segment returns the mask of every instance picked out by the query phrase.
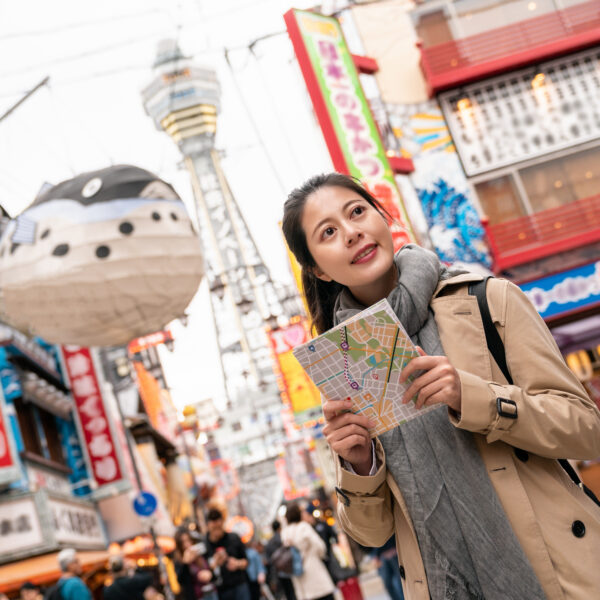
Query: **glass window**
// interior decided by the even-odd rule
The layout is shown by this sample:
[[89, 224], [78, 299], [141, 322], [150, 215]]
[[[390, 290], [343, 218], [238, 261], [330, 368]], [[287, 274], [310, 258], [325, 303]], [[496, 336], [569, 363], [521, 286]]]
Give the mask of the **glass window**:
[[579, 200], [600, 194], [600, 148], [595, 148], [549, 161], [521, 170], [520, 174], [533, 211], [537, 212], [554, 208]]
[[490, 225], [492, 225], [522, 217], [526, 214], [511, 176], [507, 175], [476, 184], [475, 187], [484, 215], [487, 216]]

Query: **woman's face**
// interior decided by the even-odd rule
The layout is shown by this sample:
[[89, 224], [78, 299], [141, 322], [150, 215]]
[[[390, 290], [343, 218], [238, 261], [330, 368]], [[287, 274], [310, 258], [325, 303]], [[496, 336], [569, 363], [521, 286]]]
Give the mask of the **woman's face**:
[[393, 243], [390, 230], [382, 215], [361, 196], [346, 188], [329, 186], [319, 189], [307, 198], [302, 215], [302, 226], [305, 233], [308, 248], [318, 267], [315, 272], [318, 277], [326, 281], [335, 281], [349, 288], [355, 297], [361, 301], [365, 291], [376, 288], [386, 289], [383, 298], [392, 289], [396, 278], [396, 271], [393, 262]]
[[183, 548], [185, 550], [193, 545], [193, 543], [191, 537], [187, 534], [183, 534], [180, 539], [181, 541], [181, 545]]

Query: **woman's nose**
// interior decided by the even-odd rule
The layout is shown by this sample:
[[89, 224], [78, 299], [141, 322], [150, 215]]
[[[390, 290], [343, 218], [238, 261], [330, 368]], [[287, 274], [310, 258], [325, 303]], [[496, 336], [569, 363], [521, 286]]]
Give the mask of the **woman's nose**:
[[348, 227], [345, 233], [346, 245], [350, 245], [354, 243], [361, 238], [363, 234], [359, 231], [353, 227]]

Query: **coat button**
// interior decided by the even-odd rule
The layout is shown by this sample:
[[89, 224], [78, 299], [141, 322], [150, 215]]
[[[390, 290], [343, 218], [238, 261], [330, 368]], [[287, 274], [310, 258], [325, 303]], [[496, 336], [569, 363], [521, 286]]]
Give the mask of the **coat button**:
[[517, 448], [515, 448], [514, 451], [516, 456], [519, 460], [523, 462], [527, 462], [529, 457], [529, 455], [527, 451]]
[[400, 575], [402, 579], [406, 579], [406, 576], [405, 569], [402, 565], [399, 566]]
[[572, 524], [572, 532], [575, 537], [580, 538], [584, 536], [585, 534], [585, 526], [583, 522], [579, 520], [575, 520]]

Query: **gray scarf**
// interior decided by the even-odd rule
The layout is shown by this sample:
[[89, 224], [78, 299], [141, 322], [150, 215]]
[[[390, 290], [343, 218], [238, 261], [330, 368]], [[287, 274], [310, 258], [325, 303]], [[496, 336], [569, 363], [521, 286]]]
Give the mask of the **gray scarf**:
[[[540, 600], [546, 598], [537, 578], [514, 533], [492, 485], [471, 433], [455, 427], [449, 422], [446, 405], [442, 406], [381, 435], [380, 440], [386, 453], [386, 465], [401, 491], [414, 526], [425, 568], [432, 600]], [[406, 245], [394, 256], [400, 279], [387, 299], [412, 340], [431, 355], [444, 355], [434, 316], [429, 304], [439, 281], [459, 273], [448, 271], [433, 253], [413, 245]], [[339, 323], [365, 308], [345, 288], [338, 297], [334, 309], [334, 323]]]

